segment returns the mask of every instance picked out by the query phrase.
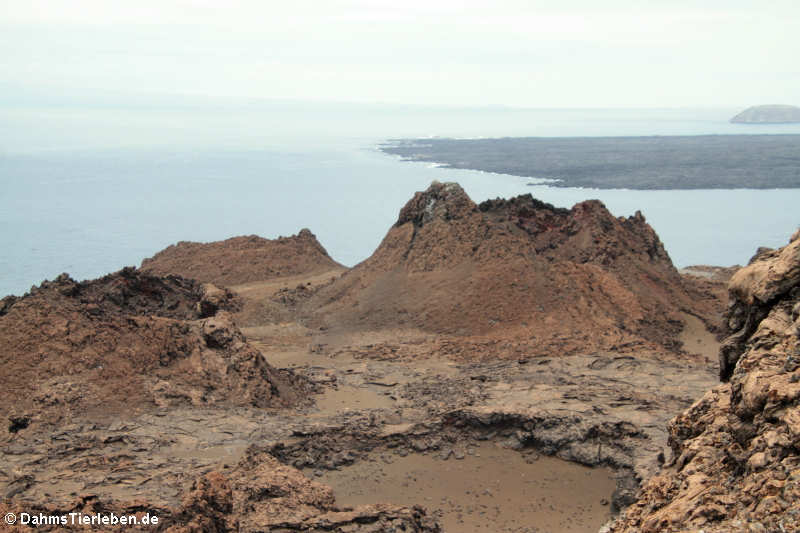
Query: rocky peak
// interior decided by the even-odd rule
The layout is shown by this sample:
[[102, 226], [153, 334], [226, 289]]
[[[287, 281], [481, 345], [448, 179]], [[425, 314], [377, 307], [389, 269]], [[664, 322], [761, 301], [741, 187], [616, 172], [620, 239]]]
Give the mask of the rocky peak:
[[504, 212], [515, 216], [524, 217], [529, 217], [540, 211], [544, 211], [556, 215], [567, 215], [569, 210], [562, 208], [558, 208], [548, 203], [536, 199], [529, 193], [508, 199], [498, 198], [487, 200], [479, 204], [478, 209], [482, 212], [492, 213], [493, 212]]
[[461, 218], [474, 211], [477, 207], [459, 184], [451, 182], [442, 183], [434, 180], [426, 191], [418, 192], [406, 204], [401, 210], [395, 226], [400, 226], [411, 221], [415, 226], [422, 226], [436, 219], [451, 220]]
[[621, 338], [636, 337], [635, 342], [651, 342], [675, 348], [674, 335], [682, 326], [680, 311], [709, 305], [684, 286], [656, 234], [640, 214], [625, 218], [614, 217], [599, 200], [583, 202], [570, 209], [558, 208], [525, 194], [514, 198], [488, 200], [477, 206], [457, 184], [433, 183], [426, 191], [416, 193], [403, 209], [374, 254], [315, 296], [314, 304], [326, 321], [352, 327], [385, 327], [401, 317], [406, 324], [440, 333], [465, 332], [497, 334], [504, 327], [527, 331], [527, 339], [536, 339], [537, 350], [544, 350], [550, 341], [563, 353], [566, 338], [573, 339], [575, 351], [618, 345]]
[[307, 228], [302, 228], [296, 236], [298, 240], [301, 240], [313, 242], [319, 244], [317, 239], [315, 235]]

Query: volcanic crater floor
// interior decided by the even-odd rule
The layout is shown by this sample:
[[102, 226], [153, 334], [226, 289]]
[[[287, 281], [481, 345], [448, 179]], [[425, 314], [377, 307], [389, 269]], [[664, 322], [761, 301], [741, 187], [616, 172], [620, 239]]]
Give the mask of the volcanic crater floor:
[[334, 489], [339, 505], [351, 506], [389, 501], [406, 505], [423, 505], [435, 512], [445, 530], [465, 533], [482, 532], [559, 532], [570, 533], [595, 532], [610, 516], [609, 499], [616, 485], [611, 469], [602, 467], [592, 468], [535, 453], [521, 453], [501, 447], [497, 443], [483, 442], [466, 446], [463, 452], [409, 454], [400, 450], [394, 453], [373, 452], [352, 466], [325, 472], [319, 479]]

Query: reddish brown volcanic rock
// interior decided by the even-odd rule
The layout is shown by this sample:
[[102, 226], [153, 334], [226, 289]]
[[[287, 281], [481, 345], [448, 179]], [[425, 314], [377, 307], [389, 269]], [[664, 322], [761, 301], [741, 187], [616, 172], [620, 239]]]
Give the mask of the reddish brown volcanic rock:
[[143, 271], [159, 275], [175, 274], [202, 281], [226, 286], [270, 279], [281, 276], [288, 276], [329, 270], [341, 266], [333, 260], [311, 232], [304, 228], [297, 235], [270, 240], [253, 235], [236, 237], [211, 243], [180, 242], [163, 250], [143, 261], [141, 267]]
[[320, 322], [333, 328], [413, 327], [440, 334], [505, 339], [531, 353], [564, 354], [579, 351], [661, 346], [677, 350], [676, 335], [682, 328], [681, 311], [705, 317], [714, 313], [715, 299], [682, 280], [653, 230], [639, 213], [630, 218], [616, 218], [598, 201], [581, 202], [571, 209], [559, 209], [526, 195], [508, 200], [491, 200], [476, 206], [456, 183], [434, 183], [427, 191], [416, 194], [401, 211], [398, 220], [373, 255], [317, 294], [313, 301]]
[[406, 507], [388, 504], [363, 505], [353, 509], [343, 510], [336, 507], [333, 492], [329, 487], [311, 480], [294, 468], [282, 464], [269, 454], [250, 451], [234, 470], [224, 475], [214, 472], [198, 479], [185, 499], [183, 509], [175, 516], [176, 525], [167, 530], [168, 533], [223, 532], [233, 531], [246, 532], [330, 531], [334, 532], [373, 533], [392, 531], [403, 531], [411, 533], [437, 533], [442, 530], [420, 507]]
[[49, 419], [89, 412], [131, 412], [141, 408], [184, 404], [201, 405], [224, 404], [266, 407], [286, 405], [298, 399], [293, 378], [272, 368], [258, 350], [249, 345], [230, 319], [230, 312], [238, 309], [238, 302], [230, 292], [175, 276], [157, 277], [129, 268], [93, 281], [78, 283], [65, 274], [51, 282], [46, 282], [24, 297], [4, 300], [0, 317], [0, 337], [3, 347], [0, 353], [0, 378], [4, 384], [0, 391], [0, 415], [12, 417], [10, 433], [25, 428], [35, 418]]
[[731, 381], [713, 389], [669, 425], [673, 457], [663, 470], [644, 485], [638, 501], [628, 509], [612, 529], [616, 532], [651, 532], [694, 531], [701, 528], [708, 533], [739, 531], [800, 531], [800, 231], [786, 247], [758, 254], [751, 263], [734, 274], [729, 285], [731, 304], [728, 320], [729, 335], [721, 349], [722, 377]]
[[[9, 511], [19, 517], [23, 513], [61, 516], [72, 511], [89, 515], [100, 513], [142, 517], [146, 512], [159, 518], [158, 526], [122, 527], [105, 527], [102, 531], [160, 531], [168, 533], [253, 533], [271, 532], [280, 533], [295, 531], [345, 533], [382, 533], [392, 531], [412, 533], [441, 533], [441, 527], [422, 507], [387, 504], [371, 504], [348, 508], [337, 506], [331, 488], [309, 479], [296, 469], [282, 464], [269, 453], [250, 450], [238, 464], [224, 472], [212, 471], [196, 478], [184, 495], [181, 506], [165, 507], [142, 501], [121, 502], [84, 495], [60, 506], [47, 502], [36, 503], [28, 502], [0, 501], [0, 512], [4, 517]], [[37, 530], [52, 532], [63, 531], [87, 531], [93, 528], [69, 524], [39, 526]], [[31, 531], [30, 527], [2, 525], [0, 531], [12, 533]]]

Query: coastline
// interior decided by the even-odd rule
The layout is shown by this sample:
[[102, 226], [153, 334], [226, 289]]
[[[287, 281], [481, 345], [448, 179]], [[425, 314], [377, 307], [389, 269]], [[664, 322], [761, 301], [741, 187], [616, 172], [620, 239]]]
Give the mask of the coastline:
[[402, 161], [423, 162], [443, 168], [453, 168], [511, 175], [548, 181], [549, 186], [567, 188], [651, 190], [742, 189], [800, 189], [800, 162], [793, 157], [800, 149], [800, 134], [749, 134], [650, 136], [565, 137], [512, 137], [469, 139], [438, 138], [395, 139], [384, 142], [378, 147], [383, 153], [400, 157]]

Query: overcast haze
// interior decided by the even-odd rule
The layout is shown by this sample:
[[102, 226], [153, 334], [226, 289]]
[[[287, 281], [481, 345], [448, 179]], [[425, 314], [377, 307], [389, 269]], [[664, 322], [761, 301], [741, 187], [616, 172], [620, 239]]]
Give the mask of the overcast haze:
[[88, 0], [25, 2], [4, 0], [0, 15], [0, 44], [3, 62], [0, 83], [9, 101], [30, 96], [53, 98], [82, 91], [207, 96], [214, 98], [251, 98], [479, 106], [496, 105], [535, 107], [616, 107], [743, 106], [765, 103], [800, 104], [800, 69], [796, 60], [800, 44], [800, 2], [672, 1], [657, 2], [581, 1], [386, 1], [382, 0], [193, 2], [141, 0], [127, 3]]

